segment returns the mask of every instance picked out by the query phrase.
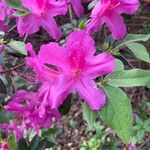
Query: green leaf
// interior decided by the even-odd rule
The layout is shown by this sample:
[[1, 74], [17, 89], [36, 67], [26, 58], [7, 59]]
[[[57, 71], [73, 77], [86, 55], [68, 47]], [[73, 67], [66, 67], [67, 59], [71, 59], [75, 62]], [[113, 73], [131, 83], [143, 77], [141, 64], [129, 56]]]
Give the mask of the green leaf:
[[31, 142], [29, 146], [29, 150], [36, 150], [40, 141], [40, 137], [37, 135], [35, 135]]
[[17, 146], [16, 137], [14, 133], [13, 133], [9, 135], [7, 143], [8, 143], [8, 146], [10, 150], [17, 150]]
[[21, 1], [19, 0], [5, 0], [5, 1], [8, 5], [10, 7], [15, 8], [18, 9], [16, 8], [21, 8], [22, 4], [21, 6]]
[[133, 121], [132, 116], [132, 111], [131, 104], [128, 98], [124, 92], [120, 89], [119, 88], [108, 85], [104, 85], [103, 88], [105, 91], [107, 95], [107, 102], [105, 107], [100, 111], [99, 110], [99, 114], [101, 118], [106, 124], [107, 125], [120, 137], [125, 144], [128, 144], [131, 136], [132, 126]]
[[115, 71], [122, 70], [124, 70], [124, 65], [122, 61], [118, 59], [116, 59], [116, 66]]
[[122, 47], [127, 44], [129, 44], [135, 42], [143, 41], [144, 42], [148, 41], [150, 38], [150, 34], [145, 35], [143, 34], [128, 34], [125, 39], [117, 42], [118, 43], [117, 46], [112, 50], [116, 50]]
[[137, 58], [147, 62], [150, 63], [150, 59], [149, 54], [147, 51], [146, 47], [144, 45], [137, 43], [129, 43], [131, 44], [126, 44], [128, 48], [132, 51]]
[[141, 41], [145, 42], [149, 40], [150, 38], [150, 34], [145, 34], [147, 35], [141, 34], [128, 34], [125, 39], [124, 42], [128, 43]]
[[92, 111], [86, 103], [83, 103], [82, 108], [83, 106], [82, 112], [83, 110], [83, 116], [84, 118], [87, 122], [90, 129], [92, 129], [95, 122], [96, 122], [97, 112]]
[[117, 71], [105, 77], [104, 82], [105, 82], [110, 85], [118, 87], [129, 87], [146, 86], [150, 86], [150, 71], [139, 69], [133, 69], [131, 70], [123, 70]]
[[36, 150], [45, 150], [47, 144], [47, 140], [45, 139], [44, 139], [40, 141], [38, 146]]
[[10, 48], [19, 53], [26, 56], [27, 55], [27, 51], [25, 49], [25, 43], [21, 41], [15, 41], [14, 40], [10, 41], [10, 43], [8, 45]]

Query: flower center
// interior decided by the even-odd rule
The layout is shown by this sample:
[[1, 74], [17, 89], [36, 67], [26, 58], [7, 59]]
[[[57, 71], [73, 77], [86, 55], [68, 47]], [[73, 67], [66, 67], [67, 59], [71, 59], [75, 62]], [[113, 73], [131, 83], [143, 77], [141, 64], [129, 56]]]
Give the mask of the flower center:
[[44, 16], [46, 13], [46, 9], [44, 7], [40, 12], [40, 16]]

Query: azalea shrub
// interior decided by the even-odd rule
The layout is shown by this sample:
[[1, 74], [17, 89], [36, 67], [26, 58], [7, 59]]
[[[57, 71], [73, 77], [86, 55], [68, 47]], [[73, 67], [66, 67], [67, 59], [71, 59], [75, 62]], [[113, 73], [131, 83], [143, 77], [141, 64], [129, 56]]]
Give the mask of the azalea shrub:
[[[132, 109], [131, 100], [124, 91], [124, 88], [133, 87], [150, 86], [150, 71], [145, 69], [137, 68], [128, 61], [128, 57], [133, 57], [146, 63], [150, 63], [150, 59], [149, 54], [144, 44], [149, 42], [150, 34], [133, 34], [128, 32], [126, 22], [127, 17], [133, 17], [142, 7], [149, 8], [148, 3], [141, 2], [138, 0], [51, 0], [0, 0], [0, 96], [0, 132], [1, 136], [0, 140], [1, 150], [44, 150], [48, 148], [58, 149], [55, 143], [57, 136], [61, 131], [61, 118], [69, 112], [71, 105], [71, 97], [75, 95], [82, 106], [83, 116], [90, 130], [96, 128], [97, 134], [88, 141], [83, 142], [80, 149], [94, 149], [93, 143], [97, 149], [101, 149], [101, 145], [105, 145], [104, 137], [106, 138], [108, 134], [103, 130], [105, 125], [120, 138], [120, 142], [126, 144], [129, 149], [137, 149], [133, 146], [142, 140], [140, 138], [135, 142], [133, 135], [136, 137], [138, 130], [133, 123], [134, 115]], [[149, 125], [150, 123], [148, 119], [142, 133], [143, 139], [145, 132], [150, 132]], [[136, 120], [140, 124], [140, 118]]]

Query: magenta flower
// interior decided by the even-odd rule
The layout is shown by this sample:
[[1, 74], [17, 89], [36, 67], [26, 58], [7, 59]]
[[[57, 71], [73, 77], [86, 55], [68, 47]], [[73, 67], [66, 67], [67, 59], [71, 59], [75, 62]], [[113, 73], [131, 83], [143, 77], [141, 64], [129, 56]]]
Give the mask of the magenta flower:
[[41, 25], [54, 39], [59, 39], [61, 36], [61, 29], [58, 27], [56, 22], [54, 18], [55, 16], [62, 15], [66, 14], [67, 10], [67, 6], [65, 2], [62, 1], [62, 2], [54, 0], [22, 0], [22, 3], [25, 8], [29, 9], [30, 13], [29, 15], [21, 17], [19, 17], [18, 21], [18, 25], [17, 25], [20, 36], [22, 36], [25, 34], [29, 35], [38, 31]]
[[42, 101], [43, 100], [36, 98], [38, 97], [37, 93], [25, 91], [24, 90], [20, 91], [19, 91], [13, 95], [11, 99], [13, 99], [4, 107], [10, 112], [12, 112], [16, 114], [16, 116], [20, 116], [22, 117], [25, 125], [27, 129], [29, 128], [33, 129], [38, 132], [40, 128], [48, 128], [50, 127], [52, 123], [52, 119], [55, 118], [60, 118], [60, 114], [57, 109], [50, 109], [50, 106], [46, 105], [45, 104], [43, 108]]
[[135, 13], [135, 12], [139, 6], [139, 0], [102, 0], [98, 2], [98, 3], [94, 8], [92, 12], [91, 18], [92, 18], [91, 22], [88, 24], [87, 29], [90, 32], [94, 32], [98, 30], [105, 22], [106, 24], [112, 33], [112, 35], [115, 39], [119, 39], [123, 38], [126, 34], [126, 26], [121, 15], [121, 14], [125, 13], [130, 15]]
[[[99, 89], [94, 81], [95, 78], [113, 72], [115, 67], [115, 58], [108, 54], [104, 53], [94, 56], [95, 52], [95, 45], [94, 41], [91, 36], [84, 31], [76, 31], [72, 32], [68, 38], [66, 43], [66, 47], [59, 46], [57, 43], [51, 43], [42, 46], [39, 52], [38, 56], [36, 56], [36, 62], [35, 57], [31, 56], [26, 59], [28, 64], [33, 67], [34, 71], [39, 75], [37, 76], [45, 77], [45, 80], [41, 80], [43, 84], [39, 92], [39, 96], [45, 98], [45, 102], [47, 100], [51, 108], [56, 108], [61, 105], [67, 96], [71, 91], [77, 91], [80, 95], [89, 105], [94, 111], [103, 107], [105, 103], [105, 95], [103, 91]], [[31, 50], [31, 46], [29, 43], [26, 48]], [[41, 72], [42, 69], [42, 74]]]
[[84, 9], [81, 3], [81, 0], [66, 0], [67, 3], [72, 5], [72, 7], [75, 13], [78, 17], [82, 15], [83, 15]]

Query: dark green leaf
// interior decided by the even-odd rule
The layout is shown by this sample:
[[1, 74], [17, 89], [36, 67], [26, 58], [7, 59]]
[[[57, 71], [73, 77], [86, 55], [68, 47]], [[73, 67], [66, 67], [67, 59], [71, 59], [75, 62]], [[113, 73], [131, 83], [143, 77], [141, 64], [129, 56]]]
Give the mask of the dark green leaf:
[[26, 139], [23, 138], [19, 140], [18, 146], [18, 150], [29, 150], [29, 149]]
[[35, 136], [34, 137], [31, 142], [29, 146], [29, 150], [36, 150], [38, 146], [40, 141], [40, 137], [37, 135]]

